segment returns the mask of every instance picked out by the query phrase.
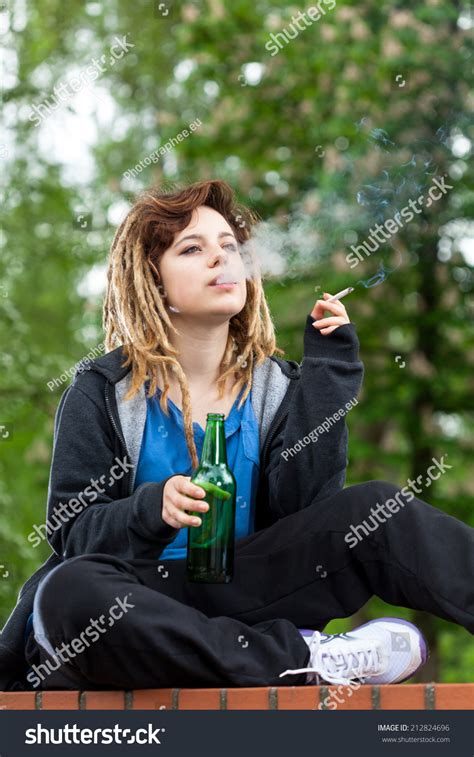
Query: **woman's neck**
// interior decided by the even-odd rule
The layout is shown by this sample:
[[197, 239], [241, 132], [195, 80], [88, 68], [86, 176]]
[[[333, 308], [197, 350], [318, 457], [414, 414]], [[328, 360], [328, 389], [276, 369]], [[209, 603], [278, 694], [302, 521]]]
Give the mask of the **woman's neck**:
[[227, 344], [229, 329], [229, 322], [225, 321], [212, 328], [187, 319], [174, 317], [173, 320], [179, 331], [178, 335], [173, 332], [169, 335], [171, 343], [179, 352], [177, 358], [187, 378], [189, 386], [198, 391], [205, 391], [214, 386], [219, 375], [219, 369]]

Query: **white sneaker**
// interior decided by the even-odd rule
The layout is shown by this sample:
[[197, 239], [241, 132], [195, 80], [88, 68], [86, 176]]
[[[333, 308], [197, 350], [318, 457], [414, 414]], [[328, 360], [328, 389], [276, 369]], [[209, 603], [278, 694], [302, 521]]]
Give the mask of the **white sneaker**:
[[279, 675], [307, 673], [306, 683], [314, 683], [318, 684], [322, 681], [331, 684], [342, 684], [346, 685], [355, 680], [367, 684], [381, 684], [398, 683], [411, 677], [427, 661], [428, 653], [426, 641], [417, 627], [407, 621], [396, 618], [382, 618], [367, 623], [347, 633], [331, 635], [305, 629], [300, 630], [308, 645], [310, 652], [309, 667], [285, 671]]

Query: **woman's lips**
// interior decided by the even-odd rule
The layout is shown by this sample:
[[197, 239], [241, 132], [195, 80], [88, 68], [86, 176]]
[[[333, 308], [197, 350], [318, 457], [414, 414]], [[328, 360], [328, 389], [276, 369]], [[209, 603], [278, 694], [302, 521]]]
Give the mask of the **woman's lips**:
[[225, 282], [227, 283], [211, 284], [210, 285], [210, 286], [215, 288], [222, 289], [231, 289], [236, 286], [236, 282]]

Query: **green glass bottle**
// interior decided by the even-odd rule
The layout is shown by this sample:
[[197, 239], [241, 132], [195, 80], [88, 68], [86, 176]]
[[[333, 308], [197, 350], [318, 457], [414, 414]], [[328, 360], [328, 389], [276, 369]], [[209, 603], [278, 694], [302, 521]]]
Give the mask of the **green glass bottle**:
[[229, 583], [233, 576], [235, 530], [236, 486], [235, 478], [227, 463], [224, 421], [224, 414], [208, 412], [201, 459], [198, 467], [192, 476], [191, 481], [205, 490], [206, 494], [204, 499], [209, 505], [208, 512], [190, 511], [190, 514], [198, 516], [201, 520], [201, 526], [188, 526], [188, 538], [186, 571], [188, 580], [194, 582], [217, 583]]

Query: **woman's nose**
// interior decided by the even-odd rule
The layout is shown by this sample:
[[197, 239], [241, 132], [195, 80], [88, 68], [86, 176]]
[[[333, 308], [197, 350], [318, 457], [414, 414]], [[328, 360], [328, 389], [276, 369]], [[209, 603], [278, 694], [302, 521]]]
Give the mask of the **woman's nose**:
[[219, 261], [225, 263], [227, 260], [228, 255], [227, 251], [220, 247], [213, 251], [210, 255], [210, 263], [212, 266]]

